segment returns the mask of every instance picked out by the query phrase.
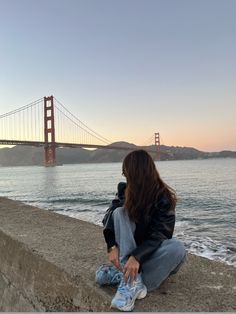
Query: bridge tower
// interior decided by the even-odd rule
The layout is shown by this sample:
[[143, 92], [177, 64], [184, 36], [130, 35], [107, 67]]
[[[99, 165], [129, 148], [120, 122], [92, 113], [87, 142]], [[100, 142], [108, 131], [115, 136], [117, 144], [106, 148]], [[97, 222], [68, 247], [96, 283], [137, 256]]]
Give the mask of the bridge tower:
[[158, 131], [156, 134], [155, 132], [155, 145], [157, 148], [157, 160], [160, 161], [160, 135]]
[[54, 112], [54, 105], [53, 96], [48, 96], [50, 97], [44, 97], [44, 138], [45, 146], [44, 144], [45, 154], [45, 166], [55, 166], [56, 164], [56, 154], [55, 137], [55, 133]]

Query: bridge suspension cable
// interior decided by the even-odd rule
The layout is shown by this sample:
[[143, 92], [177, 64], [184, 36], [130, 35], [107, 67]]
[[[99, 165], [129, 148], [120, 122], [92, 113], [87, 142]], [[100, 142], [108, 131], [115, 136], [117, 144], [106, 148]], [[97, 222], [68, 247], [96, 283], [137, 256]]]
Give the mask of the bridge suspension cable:
[[160, 141], [162, 145], [165, 145], [165, 143], [162, 136], [160, 134]]
[[0, 119], [5, 117], [19, 112], [35, 106], [39, 103], [43, 101], [43, 98], [41, 98], [28, 104], [17, 109], [11, 111], [4, 114], [0, 115]]
[[146, 140], [143, 144], [143, 146], [155, 145], [154, 144], [154, 134]]
[[[108, 144], [108, 142], [101, 139], [97, 136], [93, 134], [84, 128], [66, 114], [59, 108], [56, 105], [55, 108], [68, 119], [77, 127], [84, 131], [88, 134], [97, 139], [100, 141], [105, 142], [103, 143]], [[58, 121], [59, 125], [60, 124], [59, 120], [62, 118], [59, 118], [59, 115], [57, 115]], [[88, 138], [87, 139], [88, 141]], [[57, 141], [58, 143], [58, 140]]]
[[[45, 127], [44, 122], [45, 116], [43, 98], [41, 98], [26, 105], [1, 115], [0, 116], [0, 138], [1, 140], [33, 142], [44, 142], [44, 129]], [[112, 142], [89, 127], [67, 109], [61, 102], [54, 98], [56, 104], [54, 105], [55, 113], [55, 127], [56, 131], [55, 141], [62, 143], [85, 144], [97, 144], [108, 145]]]
[[5, 140], [28, 141], [43, 141], [43, 98], [39, 99], [19, 108], [16, 109], [1, 115], [0, 116], [0, 139]]
[[[97, 140], [100, 142], [104, 143], [107, 145], [111, 144], [111, 141], [101, 135], [89, 127], [73, 114], [59, 101], [55, 98], [57, 105], [55, 105], [56, 109], [68, 119], [78, 128], [84, 132], [82, 135], [84, 141], [85, 139], [91, 141], [92, 139], [93, 138]], [[60, 120], [59, 114], [58, 116], [57, 114], [58, 120]], [[58, 121], [56, 122], [60, 124], [60, 121]], [[88, 136], [91, 136], [92, 138], [88, 138]]]

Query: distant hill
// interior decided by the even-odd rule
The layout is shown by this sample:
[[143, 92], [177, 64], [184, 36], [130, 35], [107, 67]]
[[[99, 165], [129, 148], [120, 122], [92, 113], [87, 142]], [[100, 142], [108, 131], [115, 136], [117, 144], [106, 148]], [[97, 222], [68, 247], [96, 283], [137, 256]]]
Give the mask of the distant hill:
[[[58, 164], [94, 163], [121, 162], [127, 154], [128, 150], [101, 149], [89, 150], [78, 148], [57, 148], [57, 160]], [[44, 165], [44, 149], [41, 147], [16, 146], [12, 148], [4, 148], [0, 149], [0, 166], [15, 166], [38, 165]], [[212, 152], [212, 153], [200, 151], [194, 148], [188, 147], [169, 146], [161, 145], [161, 160], [176, 160], [197, 159], [220, 158], [236, 158], [236, 151], [230, 151]], [[139, 148], [133, 144], [125, 142], [116, 142], [111, 145], [118, 146], [129, 147], [133, 150]], [[150, 150], [155, 152], [156, 148], [154, 145], [148, 147]], [[154, 160], [156, 159], [156, 153], [151, 153]]]

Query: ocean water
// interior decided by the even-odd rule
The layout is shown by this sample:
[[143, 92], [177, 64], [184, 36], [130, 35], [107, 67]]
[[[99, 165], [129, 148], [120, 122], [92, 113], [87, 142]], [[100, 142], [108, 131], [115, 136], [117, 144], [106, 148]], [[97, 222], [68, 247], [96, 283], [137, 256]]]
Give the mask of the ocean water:
[[[164, 161], [156, 163], [159, 172], [164, 181], [176, 190], [178, 198], [178, 204], [176, 209], [177, 217], [175, 236], [183, 240], [189, 252], [228, 264], [236, 267], [236, 159], [220, 159], [181, 161]], [[0, 167], [0, 196], [22, 201], [44, 209], [91, 222], [100, 225], [104, 214], [116, 192], [117, 183], [124, 180], [121, 174], [121, 163], [107, 163], [105, 164], [88, 164], [66, 165], [52, 168], [38, 167]]]

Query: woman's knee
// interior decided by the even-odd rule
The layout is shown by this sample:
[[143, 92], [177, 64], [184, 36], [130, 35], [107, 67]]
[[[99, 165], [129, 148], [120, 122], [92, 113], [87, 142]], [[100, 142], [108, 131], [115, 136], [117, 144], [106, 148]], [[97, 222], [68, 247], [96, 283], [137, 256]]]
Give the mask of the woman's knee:
[[173, 239], [165, 240], [162, 245], [163, 249], [165, 248], [167, 251], [170, 259], [171, 258], [172, 258], [176, 260], [176, 262], [184, 260], [186, 255], [186, 250], [184, 246], [183, 242], [175, 238], [171, 238]]
[[125, 207], [119, 207], [117, 208], [113, 211], [112, 218], [115, 225], [123, 225], [124, 223], [127, 219], [126, 214], [124, 208]]

